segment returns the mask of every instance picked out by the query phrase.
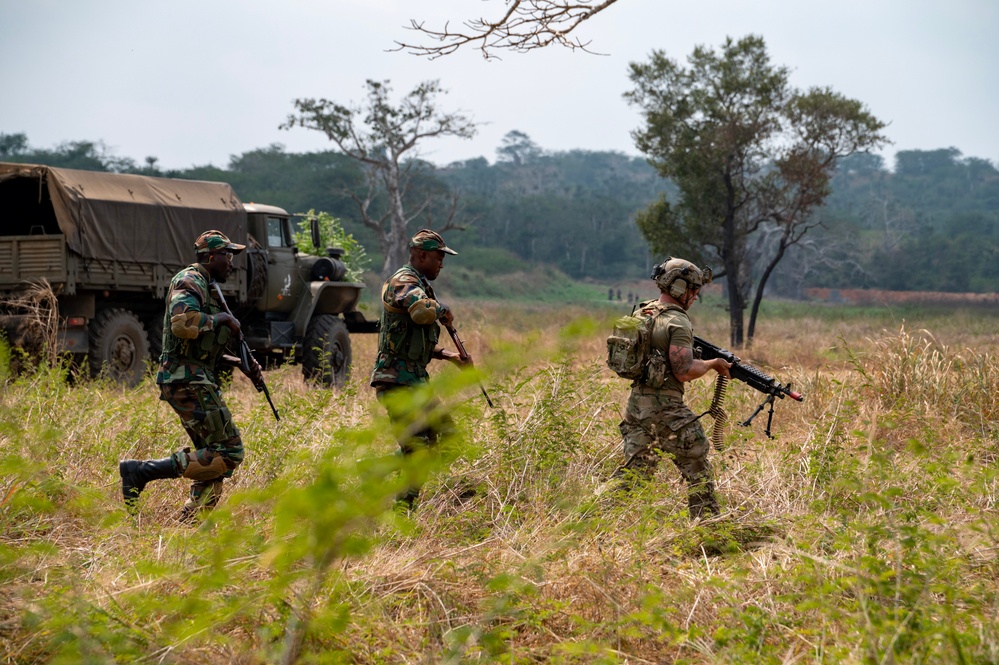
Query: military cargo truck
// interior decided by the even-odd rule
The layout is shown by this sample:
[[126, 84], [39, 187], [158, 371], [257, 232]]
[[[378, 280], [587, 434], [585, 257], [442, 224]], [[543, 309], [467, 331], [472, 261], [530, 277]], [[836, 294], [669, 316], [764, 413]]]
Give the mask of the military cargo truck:
[[[193, 241], [201, 232], [215, 228], [248, 249], [236, 257], [236, 271], [222, 287], [251, 347], [264, 367], [288, 361], [300, 362], [305, 378], [324, 386], [340, 386], [346, 381], [351, 363], [350, 332], [375, 332], [377, 322], [367, 321], [356, 308], [363, 284], [343, 281], [346, 271], [340, 250], [328, 247], [326, 256], [310, 256], [299, 251], [294, 241], [290, 214], [275, 206], [242, 203], [229, 184], [76, 170], [36, 165], [0, 163], [0, 324], [13, 344], [28, 347], [26, 318], [38, 315], [23, 311], [24, 293], [47, 283], [58, 302], [58, 350], [74, 354], [95, 376], [102, 373], [131, 386], [140, 381], [150, 359], [157, 359], [161, 349], [165, 300], [171, 279], [178, 270], [195, 261]], [[320, 246], [318, 224], [312, 223], [313, 245]], [[17, 300], [22, 308], [8, 305]]]

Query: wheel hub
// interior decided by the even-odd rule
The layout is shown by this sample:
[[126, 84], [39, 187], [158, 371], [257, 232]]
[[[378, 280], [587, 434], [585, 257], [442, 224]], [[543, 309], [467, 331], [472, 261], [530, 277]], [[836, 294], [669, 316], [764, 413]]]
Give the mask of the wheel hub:
[[109, 354], [110, 364], [114, 371], [120, 373], [125, 372], [131, 368], [135, 362], [136, 352], [136, 348], [132, 340], [127, 336], [123, 335], [116, 338], [112, 343]]

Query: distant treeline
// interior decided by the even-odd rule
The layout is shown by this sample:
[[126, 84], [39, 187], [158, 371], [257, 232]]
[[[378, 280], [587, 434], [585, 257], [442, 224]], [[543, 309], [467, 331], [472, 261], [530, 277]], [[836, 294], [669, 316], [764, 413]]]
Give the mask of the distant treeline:
[[[897, 152], [893, 171], [876, 155], [855, 155], [841, 162], [820, 227], [811, 231], [805, 243], [789, 252], [772, 281], [772, 292], [794, 297], [807, 287], [999, 292], [999, 172], [991, 161], [962, 155], [955, 149]], [[642, 159], [611, 152], [545, 152], [519, 131], [506, 139], [492, 164], [483, 157], [426, 170], [409, 194], [413, 203], [432, 197], [436, 203], [411, 224], [439, 226], [448, 215], [447, 194], [458, 194], [457, 221], [467, 228], [447, 235], [477, 270], [487, 274], [513, 272], [539, 264], [554, 266], [571, 277], [607, 283], [647, 277], [650, 266], [662, 258], [650, 256], [633, 216], [662, 194], [676, 191]], [[0, 134], [0, 160], [228, 182], [244, 201], [269, 202], [297, 214], [312, 209], [330, 212], [379, 260], [374, 233], [362, 226], [351, 193], [363, 191], [366, 182], [356, 163], [336, 152], [288, 153], [278, 144], [233, 156], [226, 168], [203, 166], [162, 172], [151, 157], [140, 166], [134, 160], [111, 156], [100, 142], [69, 142], [48, 150], [33, 149], [23, 134]], [[767, 252], [764, 238], [753, 251]]]
[[857, 287], [958, 292], [999, 292], [999, 171], [990, 160], [963, 156], [957, 149], [952, 148], [928, 151], [902, 151], [896, 154], [893, 172], [886, 169], [880, 156], [854, 155], [840, 166], [825, 215], [828, 225], [820, 237], [840, 245], [845, 256], [827, 269], [815, 269], [808, 274], [808, 286], [841, 286], [852, 281]]

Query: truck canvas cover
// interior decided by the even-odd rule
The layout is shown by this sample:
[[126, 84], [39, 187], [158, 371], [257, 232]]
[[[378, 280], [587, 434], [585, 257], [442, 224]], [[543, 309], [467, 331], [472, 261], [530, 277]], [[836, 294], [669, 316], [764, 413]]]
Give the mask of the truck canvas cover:
[[[69, 248], [86, 260], [122, 260], [178, 267], [195, 262], [194, 241], [205, 230], [218, 229], [237, 242], [246, 242], [246, 211], [231, 186], [224, 183], [157, 178], [148, 176], [87, 171], [26, 164], [0, 163], [0, 188], [18, 196], [4, 196], [5, 201], [20, 200], [0, 214], [0, 235], [28, 235], [38, 233], [63, 233]], [[19, 218], [31, 218], [25, 213], [29, 207], [47, 210], [50, 205], [58, 230], [45, 224], [15, 231]]]

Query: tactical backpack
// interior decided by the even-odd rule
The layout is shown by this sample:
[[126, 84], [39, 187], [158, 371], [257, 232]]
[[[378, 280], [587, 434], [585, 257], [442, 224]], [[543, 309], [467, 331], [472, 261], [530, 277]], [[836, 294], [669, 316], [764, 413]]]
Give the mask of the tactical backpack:
[[646, 381], [653, 377], [648, 376], [647, 369], [651, 360], [656, 360], [657, 369], [653, 387], [660, 387], [664, 379], [664, 372], [668, 370], [665, 358], [652, 359], [651, 341], [654, 322], [658, 315], [677, 306], [660, 304], [657, 300], [643, 302], [637, 305], [631, 315], [622, 317], [616, 321], [611, 334], [607, 339], [608, 354], [607, 359], [607, 366], [624, 379]]

